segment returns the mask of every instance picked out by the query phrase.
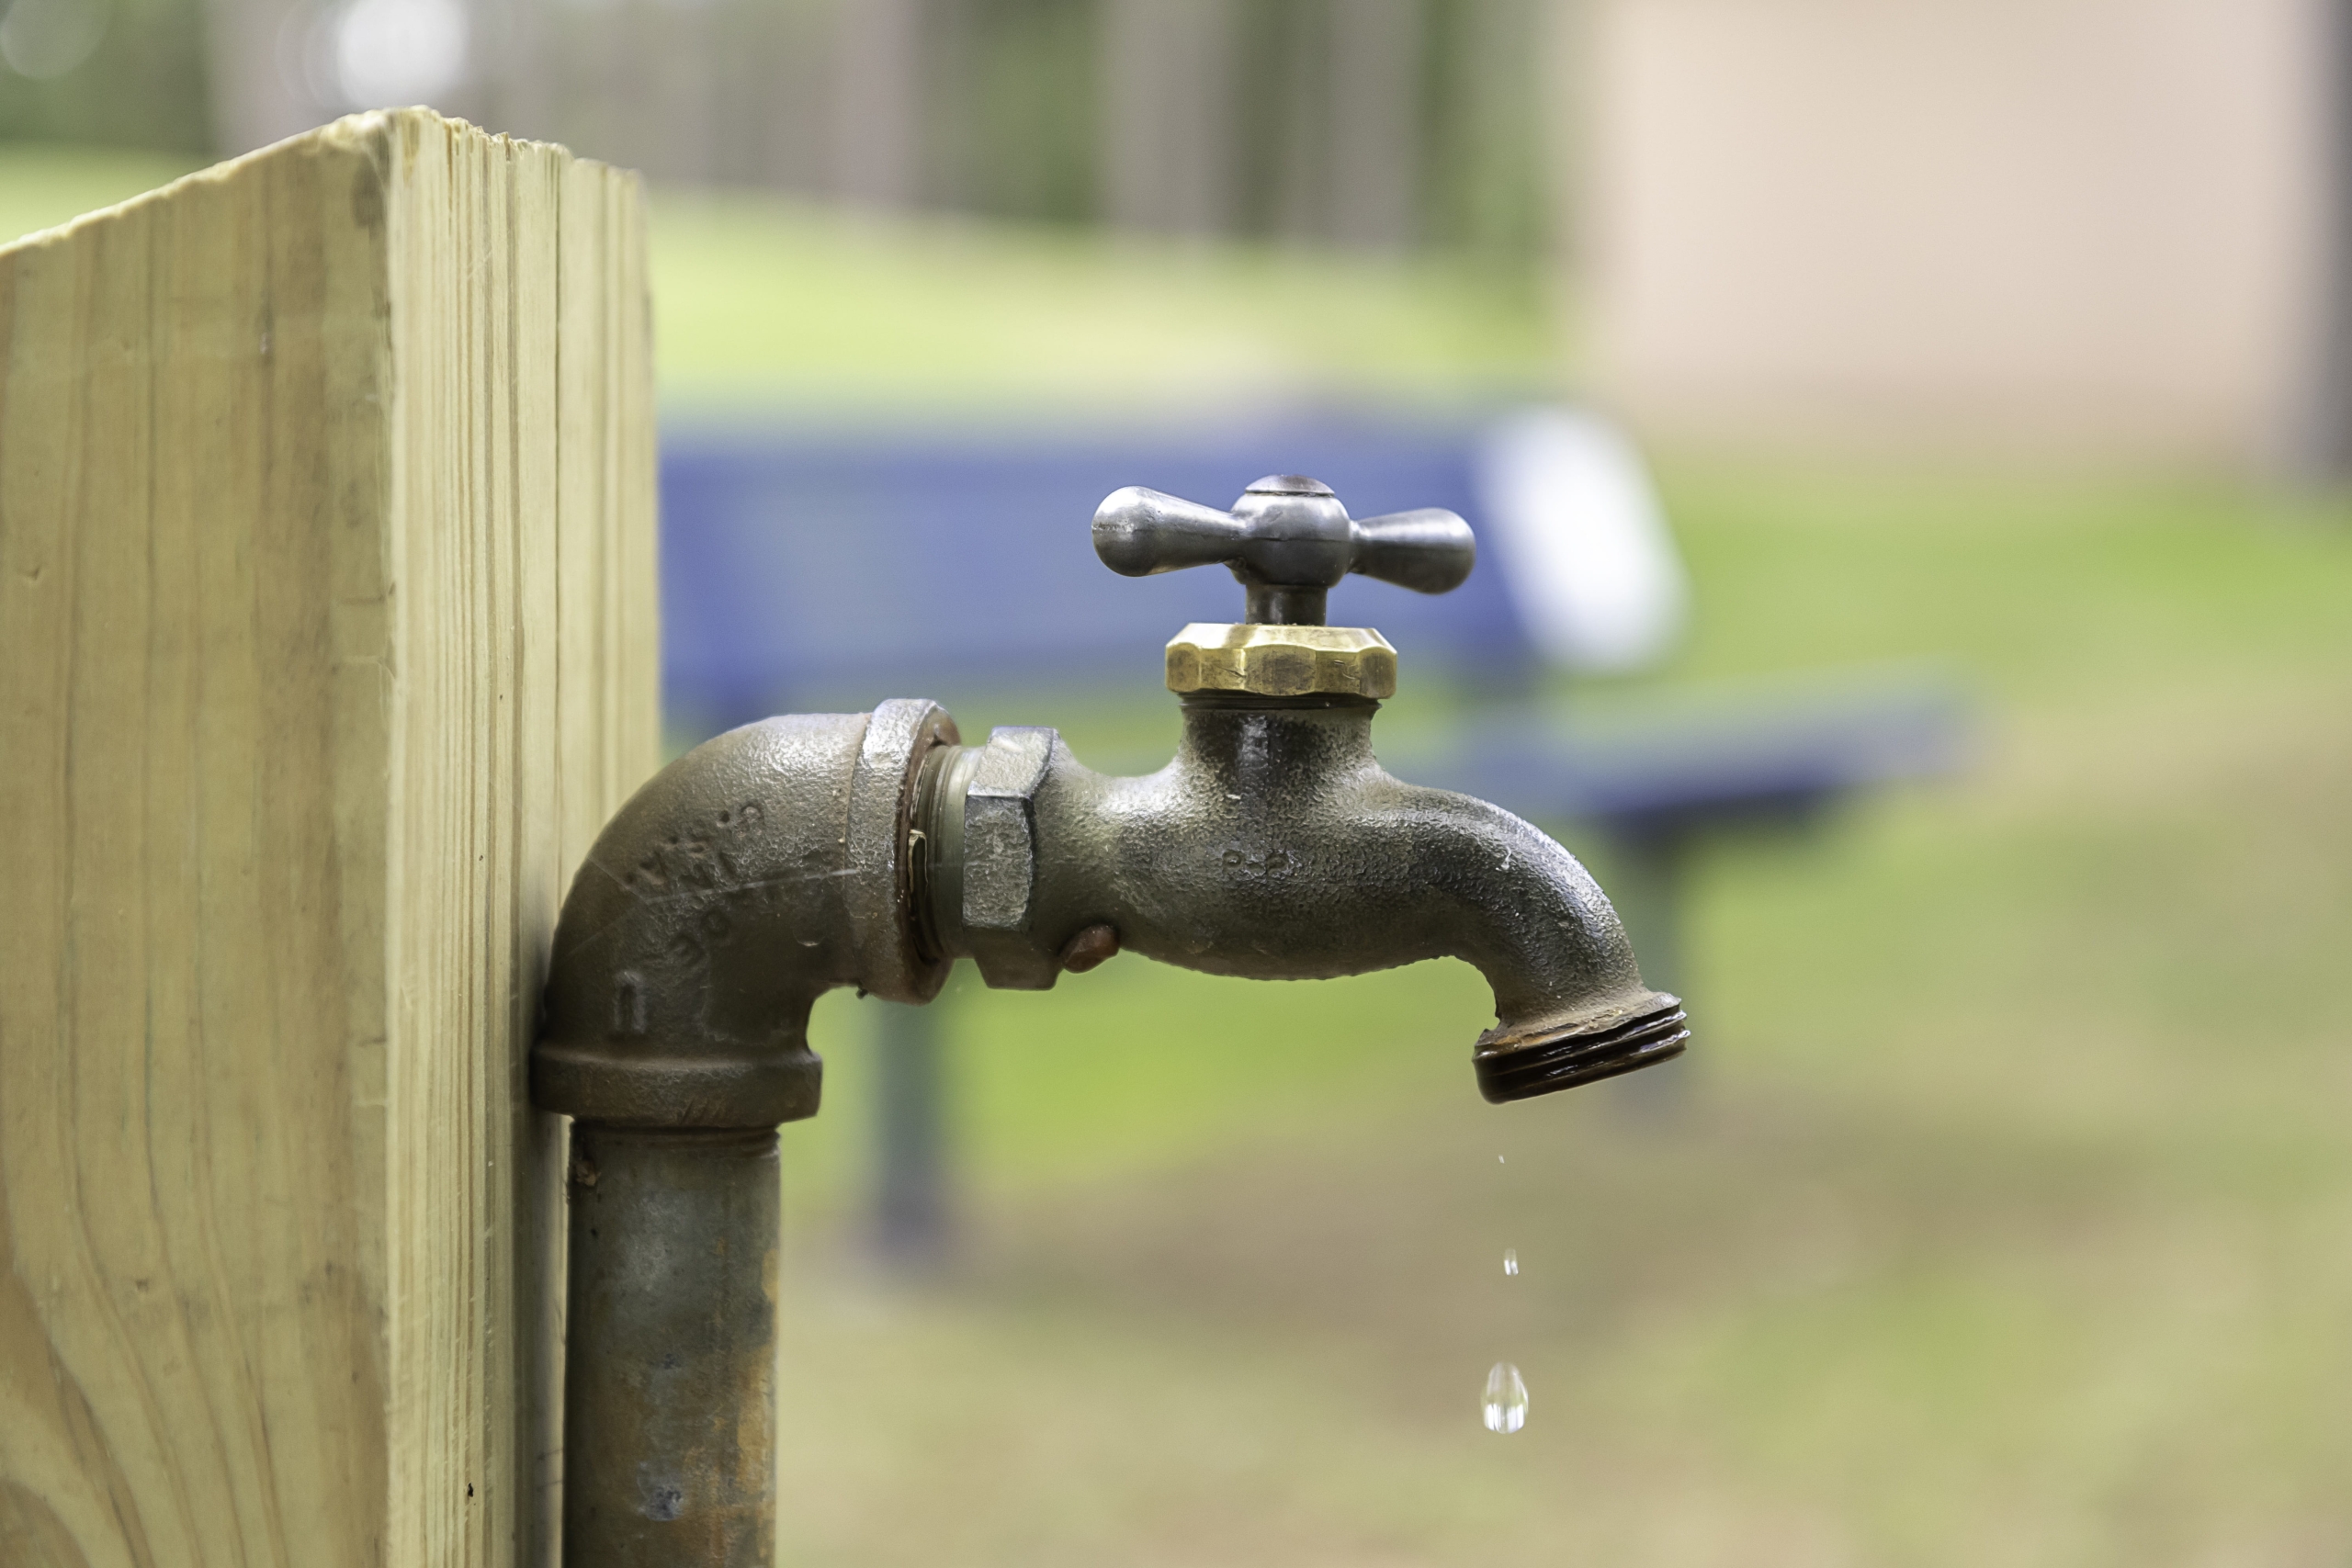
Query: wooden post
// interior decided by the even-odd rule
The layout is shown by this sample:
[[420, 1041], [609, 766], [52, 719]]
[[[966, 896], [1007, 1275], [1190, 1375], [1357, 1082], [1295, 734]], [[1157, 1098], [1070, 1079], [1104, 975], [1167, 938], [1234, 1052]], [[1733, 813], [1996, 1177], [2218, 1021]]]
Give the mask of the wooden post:
[[550, 1562], [558, 1480], [558, 1130], [526, 1106], [524, 1066], [557, 901], [597, 828], [657, 761], [652, 443], [640, 195], [632, 176], [416, 111], [359, 115], [0, 252], [0, 1562], [50, 1565], [489, 1565]]

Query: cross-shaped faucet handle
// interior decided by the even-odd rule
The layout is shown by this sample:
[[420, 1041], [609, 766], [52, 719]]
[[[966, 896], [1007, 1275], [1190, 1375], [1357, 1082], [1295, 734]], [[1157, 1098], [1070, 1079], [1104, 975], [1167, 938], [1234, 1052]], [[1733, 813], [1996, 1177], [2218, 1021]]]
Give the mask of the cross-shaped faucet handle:
[[1329, 487], [1310, 478], [1276, 475], [1255, 481], [1228, 512], [1133, 485], [1113, 492], [1098, 508], [1091, 525], [1095, 549], [1105, 565], [1125, 576], [1146, 576], [1204, 565], [1227, 564], [1247, 591], [1247, 623], [1319, 626], [1325, 622], [1327, 592], [1351, 571], [1429, 594], [1449, 592], [1465, 581], [1475, 562], [1475, 541], [1468, 525], [1451, 510], [1429, 508], [1353, 520]]

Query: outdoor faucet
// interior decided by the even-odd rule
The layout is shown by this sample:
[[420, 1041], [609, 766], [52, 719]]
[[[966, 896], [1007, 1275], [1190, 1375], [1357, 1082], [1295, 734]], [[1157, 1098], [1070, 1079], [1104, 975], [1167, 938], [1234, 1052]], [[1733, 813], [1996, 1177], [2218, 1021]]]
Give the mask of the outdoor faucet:
[[1228, 513], [1134, 487], [1113, 493], [1094, 515], [1093, 542], [1104, 564], [1129, 577], [1223, 563], [1247, 591], [1243, 623], [1188, 625], [1167, 647], [1167, 683], [1182, 700], [1183, 737], [1174, 761], [1146, 777], [1111, 778], [1082, 767], [1051, 728], [1001, 728], [972, 747], [934, 704], [898, 699], [866, 715], [775, 717], [718, 736], [664, 769], [621, 809], [593, 848], [561, 910], [531, 1080], [537, 1104], [572, 1116], [563, 1515], [566, 1568], [767, 1568], [773, 1539], [778, 1124], [817, 1112], [821, 1065], [805, 1037], [813, 1001], [838, 986], [908, 1004], [931, 1000], [956, 958], [970, 957], [989, 987], [1042, 990], [1125, 949], [1206, 973], [1269, 979], [1337, 977], [1451, 955], [1483, 972], [1498, 1014], [1472, 1051], [1480, 1092], [1499, 1103], [1611, 1077], [1679, 1055], [1689, 1035], [1679, 999], [1645, 987], [1617, 915], [1579, 863], [1547, 835], [1492, 805], [1391, 778], [1373, 755], [1371, 717], [1396, 686], [1396, 653], [1376, 631], [1324, 626], [1327, 594], [1351, 571], [1433, 594], [1460, 585], [1475, 561], [1470, 528], [1435, 508], [1356, 521], [1320, 482], [1276, 475], [1254, 483]]

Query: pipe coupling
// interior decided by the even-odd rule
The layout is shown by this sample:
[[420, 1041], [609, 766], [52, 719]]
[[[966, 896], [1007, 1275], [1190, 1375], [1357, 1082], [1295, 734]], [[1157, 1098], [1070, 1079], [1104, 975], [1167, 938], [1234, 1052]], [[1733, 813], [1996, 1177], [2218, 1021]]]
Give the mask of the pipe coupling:
[[922, 951], [972, 958], [985, 983], [993, 988], [1049, 989], [1063, 966], [1050, 951], [1041, 951], [1035, 929], [1040, 847], [1039, 798], [1050, 778], [1059, 735], [1049, 728], [1000, 727], [984, 746], [940, 748], [934, 754], [919, 788], [916, 810], [916, 904]]

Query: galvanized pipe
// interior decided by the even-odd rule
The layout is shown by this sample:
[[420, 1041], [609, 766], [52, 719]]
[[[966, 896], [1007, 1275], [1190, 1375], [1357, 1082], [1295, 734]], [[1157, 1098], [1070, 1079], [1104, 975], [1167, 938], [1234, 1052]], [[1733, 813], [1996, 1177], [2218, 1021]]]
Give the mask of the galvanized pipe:
[[892, 702], [870, 715], [797, 716], [747, 727], [707, 742], [650, 781], [605, 828], [574, 883], [558, 924], [542, 1029], [531, 1060], [534, 1101], [572, 1116], [563, 1561], [567, 1568], [766, 1568], [773, 1556], [777, 1124], [816, 1113], [822, 1065], [805, 1041], [809, 1007], [825, 989], [845, 986], [916, 1003], [934, 995], [948, 965], [918, 953], [906, 911], [911, 784], [928, 750], [956, 739], [952, 720], [930, 703]]
[[573, 1126], [570, 1176], [569, 1343], [581, 1350], [566, 1359], [564, 1536], [566, 1568], [767, 1568], [773, 1560], [775, 1509], [775, 1368], [779, 1190], [776, 1131], [652, 1132], [582, 1123]]

